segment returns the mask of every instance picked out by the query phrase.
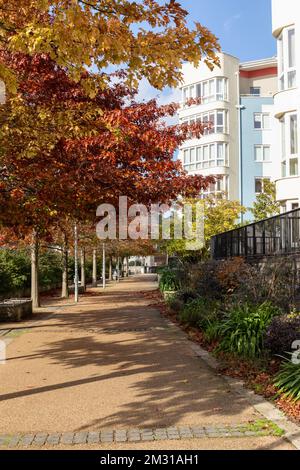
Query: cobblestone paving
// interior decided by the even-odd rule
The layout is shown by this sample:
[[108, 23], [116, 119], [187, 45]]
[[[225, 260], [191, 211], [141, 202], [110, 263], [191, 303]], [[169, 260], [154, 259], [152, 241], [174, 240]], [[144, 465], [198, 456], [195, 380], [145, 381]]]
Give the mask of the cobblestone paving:
[[56, 433], [49, 434], [45, 433], [10, 435], [6, 435], [0, 436], [0, 447], [41, 447], [45, 444], [55, 446], [62, 444], [66, 445], [87, 444], [107, 444], [129, 442], [139, 442], [154, 441], [177, 440], [195, 439], [204, 438], [237, 438], [271, 436], [284, 434], [279, 428], [275, 428], [271, 423], [266, 423], [261, 424], [225, 426], [192, 426], [172, 427], [153, 429], [119, 429], [117, 430], [105, 429], [98, 431], [91, 431]]

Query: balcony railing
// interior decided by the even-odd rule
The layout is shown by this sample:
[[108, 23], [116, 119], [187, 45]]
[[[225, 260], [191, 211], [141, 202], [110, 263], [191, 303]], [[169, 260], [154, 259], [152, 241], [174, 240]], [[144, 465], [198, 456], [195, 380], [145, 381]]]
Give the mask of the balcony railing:
[[212, 257], [215, 259], [223, 259], [240, 256], [245, 258], [293, 254], [300, 253], [300, 209], [296, 209], [289, 212], [285, 213], [230, 231], [217, 235], [212, 238]]

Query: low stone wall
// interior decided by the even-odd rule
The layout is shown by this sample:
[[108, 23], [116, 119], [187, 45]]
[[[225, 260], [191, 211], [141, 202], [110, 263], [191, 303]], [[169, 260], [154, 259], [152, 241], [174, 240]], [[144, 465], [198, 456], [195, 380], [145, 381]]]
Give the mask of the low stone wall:
[[28, 299], [8, 299], [10, 300], [0, 301], [0, 322], [5, 322], [9, 321], [13, 322], [17, 321], [21, 321], [22, 319], [32, 315], [32, 300]]
[[[8, 297], [16, 299], [22, 299], [26, 298], [26, 299], [31, 297], [31, 288], [29, 287], [27, 288], [21, 289], [14, 291], [8, 292], [4, 294], [0, 295], [0, 302], [8, 298]], [[55, 289], [60, 289], [61, 287], [61, 282], [57, 283], [50, 286], [43, 287], [39, 287], [39, 293], [46, 293], [51, 291]]]
[[[78, 293], [80, 294], [84, 294], [85, 292], [85, 291], [84, 287], [79, 285], [78, 288]], [[69, 294], [74, 294], [75, 290], [75, 286], [69, 286]]]

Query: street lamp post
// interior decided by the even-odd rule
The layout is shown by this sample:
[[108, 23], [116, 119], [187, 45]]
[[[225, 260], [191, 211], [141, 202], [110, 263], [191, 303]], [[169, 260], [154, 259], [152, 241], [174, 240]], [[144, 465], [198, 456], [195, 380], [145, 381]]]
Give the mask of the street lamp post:
[[74, 292], [75, 302], [78, 303], [79, 299], [79, 285], [78, 266], [78, 230], [77, 225], [75, 222], [74, 229], [74, 255], [75, 267], [75, 271], [74, 284], [75, 284], [74, 288]]
[[105, 248], [105, 243], [103, 243], [102, 249], [103, 247], [102, 262], [102, 273], [103, 289], [105, 289], [106, 285], [106, 270], [105, 255], [106, 257]]

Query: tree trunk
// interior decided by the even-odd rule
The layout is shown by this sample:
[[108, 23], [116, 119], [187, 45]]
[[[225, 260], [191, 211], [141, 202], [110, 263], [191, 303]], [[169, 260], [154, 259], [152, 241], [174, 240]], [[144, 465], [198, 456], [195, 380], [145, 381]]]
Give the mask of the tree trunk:
[[85, 249], [84, 247], [81, 251], [81, 286], [85, 287], [84, 288], [84, 292], [86, 289], [86, 285], [85, 268]]
[[120, 282], [121, 273], [120, 266], [120, 258], [118, 255], [117, 262], [117, 281]]
[[126, 260], [126, 277], [129, 277], [129, 262], [128, 255], [125, 260]]
[[92, 283], [93, 287], [97, 287], [97, 250], [95, 249], [93, 249], [93, 262], [92, 279]]
[[111, 282], [112, 278], [112, 258], [110, 255], [109, 260], [109, 279]]
[[39, 246], [37, 233], [34, 229], [32, 236], [31, 253], [31, 293], [32, 305], [34, 309], [40, 307], [39, 288], [39, 277], [38, 262]]
[[69, 298], [68, 277], [68, 243], [67, 238], [65, 235], [64, 240], [62, 258], [62, 288], [61, 297], [64, 298]]

